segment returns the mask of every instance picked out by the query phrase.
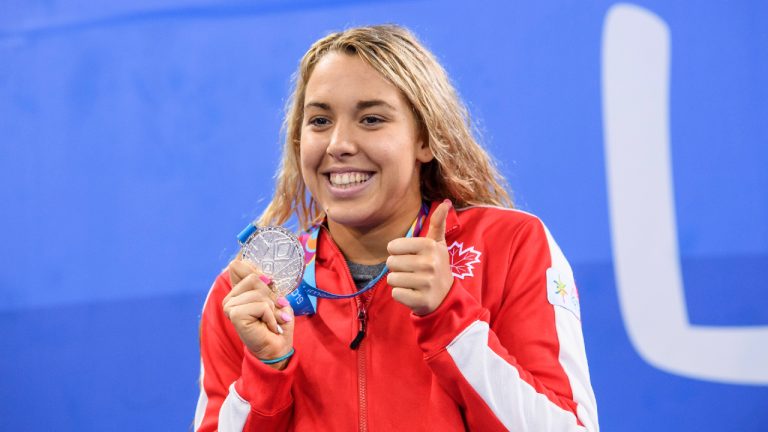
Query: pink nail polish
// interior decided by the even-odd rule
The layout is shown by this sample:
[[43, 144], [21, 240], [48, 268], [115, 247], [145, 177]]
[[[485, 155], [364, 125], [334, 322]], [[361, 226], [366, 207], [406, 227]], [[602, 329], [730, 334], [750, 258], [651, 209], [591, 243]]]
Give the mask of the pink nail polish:
[[280, 307], [285, 307], [290, 305], [289, 301], [284, 297], [281, 297], [277, 299], [277, 302]]
[[447, 198], [442, 202], [447, 203], [452, 206], [452, 201], [449, 199]]
[[285, 322], [291, 322], [293, 318], [291, 318], [293, 317], [285, 312], [281, 312], [280, 315], [281, 319]]
[[264, 283], [267, 285], [268, 285], [273, 281], [268, 276], [264, 275], [259, 275], [259, 279]]

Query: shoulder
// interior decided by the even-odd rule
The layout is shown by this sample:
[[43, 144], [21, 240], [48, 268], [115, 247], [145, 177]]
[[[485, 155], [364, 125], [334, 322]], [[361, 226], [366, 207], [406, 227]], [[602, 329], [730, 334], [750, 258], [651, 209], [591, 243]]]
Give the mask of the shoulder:
[[521, 230], [540, 229], [544, 227], [543, 222], [535, 215], [521, 210], [509, 208], [487, 205], [476, 205], [456, 209], [457, 218], [463, 229], [478, 230], [490, 234], [502, 234], [509, 235], [521, 232]]
[[517, 209], [491, 205], [474, 205], [454, 209], [460, 216], [477, 218], [478, 217], [483, 217], [500, 218], [512, 220], [519, 220], [523, 221], [531, 219], [537, 219], [537, 217], [531, 213]]
[[473, 206], [456, 209], [456, 215], [459, 228], [452, 234], [458, 241], [471, 242], [488, 250], [493, 250], [497, 253], [508, 251], [512, 256], [524, 249], [529, 252], [540, 249], [546, 249], [553, 250], [558, 248], [548, 228], [538, 216], [522, 210], [491, 206]]

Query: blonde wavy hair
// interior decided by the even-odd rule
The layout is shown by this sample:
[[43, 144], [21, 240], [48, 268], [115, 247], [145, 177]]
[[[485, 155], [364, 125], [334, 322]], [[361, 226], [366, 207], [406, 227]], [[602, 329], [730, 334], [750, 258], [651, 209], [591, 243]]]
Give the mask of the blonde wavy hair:
[[314, 43], [303, 57], [294, 80], [294, 90], [287, 106], [283, 129], [285, 140], [281, 163], [276, 176], [276, 189], [272, 200], [258, 219], [258, 225], [282, 225], [295, 215], [302, 231], [323, 218], [324, 214], [308, 191], [302, 177], [299, 153], [306, 86], [315, 66], [324, 55], [335, 52], [357, 55], [401, 91], [410, 104], [424, 140], [434, 155], [434, 159], [421, 167], [420, 177], [421, 193], [425, 200], [451, 199], [456, 207], [475, 205], [490, 205], [513, 207], [507, 183], [498, 171], [489, 155], [476, 140], [468, 112], [439, 62], [407, 29], [393, 24], [349, 29], [331, 34]]

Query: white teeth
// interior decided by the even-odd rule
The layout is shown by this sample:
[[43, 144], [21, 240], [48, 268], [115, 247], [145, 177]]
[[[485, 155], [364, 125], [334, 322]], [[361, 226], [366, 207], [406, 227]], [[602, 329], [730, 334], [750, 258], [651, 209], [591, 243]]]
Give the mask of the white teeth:
[[363, 183], [368, 180], [371, 176], [370, 174], [361, 172], [347, 172], [345, 173], [331, 173], [329, 177], [332, 185], [336, 187], [349, 187]]

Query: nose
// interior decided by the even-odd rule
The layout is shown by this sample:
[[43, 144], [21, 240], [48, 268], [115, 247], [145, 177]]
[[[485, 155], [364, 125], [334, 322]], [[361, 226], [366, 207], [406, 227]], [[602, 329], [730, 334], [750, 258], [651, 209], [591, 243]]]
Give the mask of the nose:
[[326, 151], [326, 153], [336, 160], [340, 160], [353, 155], [357, 152], [357, 147], [352, 126], [344, 124], [343, 122], [338, 122], [334, 127]]

